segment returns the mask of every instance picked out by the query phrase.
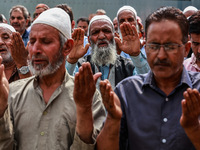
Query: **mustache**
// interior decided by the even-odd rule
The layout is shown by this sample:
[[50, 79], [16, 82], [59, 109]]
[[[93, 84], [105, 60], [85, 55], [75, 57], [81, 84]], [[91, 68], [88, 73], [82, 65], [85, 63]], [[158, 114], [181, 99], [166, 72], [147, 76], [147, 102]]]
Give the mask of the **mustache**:
[[44, 59], [48, 60], [48, 57], [45, 56], [40, 54], [36, 54], [38, 55], [34, 55], [30, 58], [33, 60], [34, 59]]
[[167, 59], [163, 60], [157, 59], [154, 63], [154, 65], [161, 65], [166, 66], [170, 66], [171, 64]]
[[12, 25], [21, 25], [18, 23], [12, 23]]

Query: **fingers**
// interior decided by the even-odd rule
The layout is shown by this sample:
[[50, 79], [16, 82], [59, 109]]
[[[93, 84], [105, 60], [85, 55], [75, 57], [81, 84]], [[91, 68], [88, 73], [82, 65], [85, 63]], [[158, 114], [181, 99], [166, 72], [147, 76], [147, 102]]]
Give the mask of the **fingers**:
[[131, 27], [131, 24], [127, 22], [124, 22], [124, 23], [120, 25], [120, 29], [123, 37], [129, 35], [133, 35], [131, 36], [135, 35], [133, 36], [139, 36], [137, 34], [137, 30], [135, 26], [133, 24]]
[[200, 95], [197, 89], [193, 89], [193, 90], [190, 88], [188, 88], [187, 91], [185, 91], [183, 95], [184, 95], [185, 101], [181, 102], [183, 103], [183, 107], [187, 107], [183, 109], [185, 110], [183, 111], [190, 113], [195, 114], [193, 115], [198, 115], [200, 112]]
[[74, 32], [72, 34], [72, 38], [76, 41], [77, 40], [78, 41], [79, 40], [84, 41], [84, 30], [80, 28], [78, 28], [74, 29]]
[[114, 98], [113, 93], [110, 82], [106, 79], [106, 80], [100, 82], [100, 89], [103, 101], [104, 106], [106, 107], [107, 111], [110, 111], [114, 106]]

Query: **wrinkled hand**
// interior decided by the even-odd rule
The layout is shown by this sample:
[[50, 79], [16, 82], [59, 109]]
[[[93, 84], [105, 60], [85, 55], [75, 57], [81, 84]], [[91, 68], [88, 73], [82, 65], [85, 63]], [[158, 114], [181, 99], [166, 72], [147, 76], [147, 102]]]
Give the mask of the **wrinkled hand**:
[[4, 66], [2, 63], [1, 65], [2, 59], [1, 55], [0, 57], [0, 65], [1, 63], [0, 68], [0, 118], [2, 117], [6, 109], [8, 104], [7, 102], [9, 91], [9, 84], [7, 79], [4, 73]]
[[115, 37], [115, 40], [117, 45], [121, 51], [123, 51], [131, 56], [138, 56], [140, 53], [140, 42], [136, 27], [133, 24], [131, 27], [131, 24], [126, 22], [124, 22], [124, 23], [120, 25], [120, 30], [122, 35], [122, 39], [123, 37], [122, 43], [119, 38]]
[[104, 105], [108, 113], [108, 119], [121, 120], [122, 114], [122, 112], [120, 102], [118, 97], [114, 92], [111, 87], [111, 86], [110, 82], [106, 79], [106, 80], [100, 82], [100, 91], [102, 96], [103, 102]]
[[185, 99], [183, 100], [182, 101], [182, 115], [180, 121], [181, 124], [184, 129], [191, 128], [195, 127], [193, 128], [199, 127], [200, 129], [200, 123], [198, 119], [198, 118], [200, 115], [200, 95], [197, 89], [194, 89], [188, 88], [187, 91], [183, 92], [185, 93], [183, 94]]
[[75, 74], [75, 81], [74, 90], [73, 94], [75, 102], [77, 107], [82, 108], [86, 108], [84, 109], [90, 108], [92, 107], [92, 103], [94, 92], [95, 94], [96, 87], [96, 83], [97, 79], [101, 76], [101, 73], [96, 73], [98, 74], [93, 75], [90, 64], [87, 61], [85, 64], [84, 62], [80, 68], [79, 67], [79, 72]]
[[20, 34], [17, 32], [13, 32], [11, 38], [12, 41], [8, 46], [10, 49], [12, 57], [14, 60], [14, 61], [18, 68], [20, 68], [22, 66], [26, 66], [27, 64], [28, 51], [25, 47], [22, 39]]
[[83, 57], [86, 53], [88, 49], [90, 44], [88, 42], [85, 46], [84, 48], [84, 30], [80, 28], [74, 29], [74, 32], [72, 33], [72, 37], [74, 41], [74, 45], [73, 48], [69, 54], [67, 60], [69, 63], [73, 64], [77, 62], [79, 58]]

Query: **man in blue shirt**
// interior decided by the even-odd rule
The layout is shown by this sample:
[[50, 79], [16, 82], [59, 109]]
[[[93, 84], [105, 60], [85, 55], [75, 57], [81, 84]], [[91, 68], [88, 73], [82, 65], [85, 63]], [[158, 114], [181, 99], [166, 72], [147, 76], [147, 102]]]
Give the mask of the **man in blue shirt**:
[[26, 29], [26, 25], [28, 16], [28, 12], [27, 8], [21, 5], [15, 5], [17, 6], [13, 6], [10, 10], [10, 24], [14, 27], [17, 32], [19, 32], [23, 40], [25, 46], [26, 46], [29, 39], [29, 33]]
[[[188, 53], [190, 49], [190, 42], [188, 42], [188, 23], [186, 18], [179, 9], [172, 7], [162, 7], [147, 17], [145, 25], [146, 41], [146, 48], [147, 60], [151, 69], [148, 74], [130, 77], [122, 81], [116, 86], [115, 91], [120, 100], [123, 114], [121, 119], [120, 134], [120, 140], [119, 142], [121, 150], [162, 150], [189, 150], [200, 149], [200, 120], [198, 119], [200, 115], [200, 95], [198, 91], [200, 90], [200, 74], [186, 71], [183, 65], [184, 58]], [[117, 102], [118, 100], [112, 93], [109, 81], [101, 81], [100, 86], [102, 95], [107, 95], [102, 98], [110, 100], [113, 108], [117, 105], [119, 106], [119, 103], [112, 104], [113, 101]], [[114, 141], [109, 139], [105, 139], [105, 145], [109, 147]], [[116, 114], [121, 111], [118, 109], [114, 109]], [[113, 134], [113, 130], [110, 125], [111, 130], [109, 131]], [[117, 132], [117, 128], [115, 127], [115, 132]]]
[[[102, 80], [107, 79], [110, 81], [113, 88], [123, 79], [134, 74], [146, 73], [149, 69], [149, 67], [145, 57], [140, 53], [140, 43], [138, 35], [135, 26], [131, 26], [128, 22], [123, 24], [121, 30], [122, 30], [123, 42], [121, 43], [120, 39], [114, 37], [114, 27], [112, 22], [108, 16], [104, 15], [100, 15], [93, 17], [89, 24], [88, 31], [89, 38], [88, 39], [91, 45], [91, 54], [81, 58], [86, 52], [89, 45], [88, 43], [84, 48], [83, 43], [84, 32], [80, 29], [75, 29], [72, 36], [75, 41], [75, 45], [72, 51], [67, 58], [67, 62], [66, 67], [69, 73], [72, 74], [78, 60], [78, 66], [75, 71], [76, 72], [78, 71], [78, 67], [84, 62], [90, 62], [92, 69], [93, 73], [102, 72]], [[121, 57], [116, 54], [116, 45], [121, 49], [127, 53], [131, 55], [131, 60]], [[98, 82], [101, 80], [98, 80], [97, 84], [98, 86]]]

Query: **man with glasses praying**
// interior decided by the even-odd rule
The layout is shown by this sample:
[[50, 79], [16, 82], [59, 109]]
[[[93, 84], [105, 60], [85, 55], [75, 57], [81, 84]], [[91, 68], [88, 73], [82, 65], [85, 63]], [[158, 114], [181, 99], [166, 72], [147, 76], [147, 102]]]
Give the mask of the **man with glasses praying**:
[[[120, 139], [119, 144], [121, 150], [173, 150], [191, 150], [200, 149], [200, 122], [198, 118], [200, 115], [200, 95], [198, 91], [200, 90], [200, 74], [195, 72], [187, 72], [183, 65], [184, 58], [190, 49], [190, 42], [188, 42], [188, 28], [189, 26], [186, 18], [179, 9], [172, 7], [163, 7], [148, 16], [145, 23], [146, 43], [145, 49], [147, 56], [147, 60], [151, 69], [148, 74], [130, 77], [125, 79], [118, 84], [114, 90], [120, 101], [123, 114], [121, 119], [120, 130]], [[108, 93], [102, 95], [112, 95], [112, 88], [111, 90], [108, 80], [100, 82], [101, 93]], [[118, 100], [116, 96], [109, 97], [115, 102], [115, 106]], [[115, 141], [113, 141], [106, 139], [107, 145]], [[116, 114], [120, 112], [120, 110], [115, 109]]]

